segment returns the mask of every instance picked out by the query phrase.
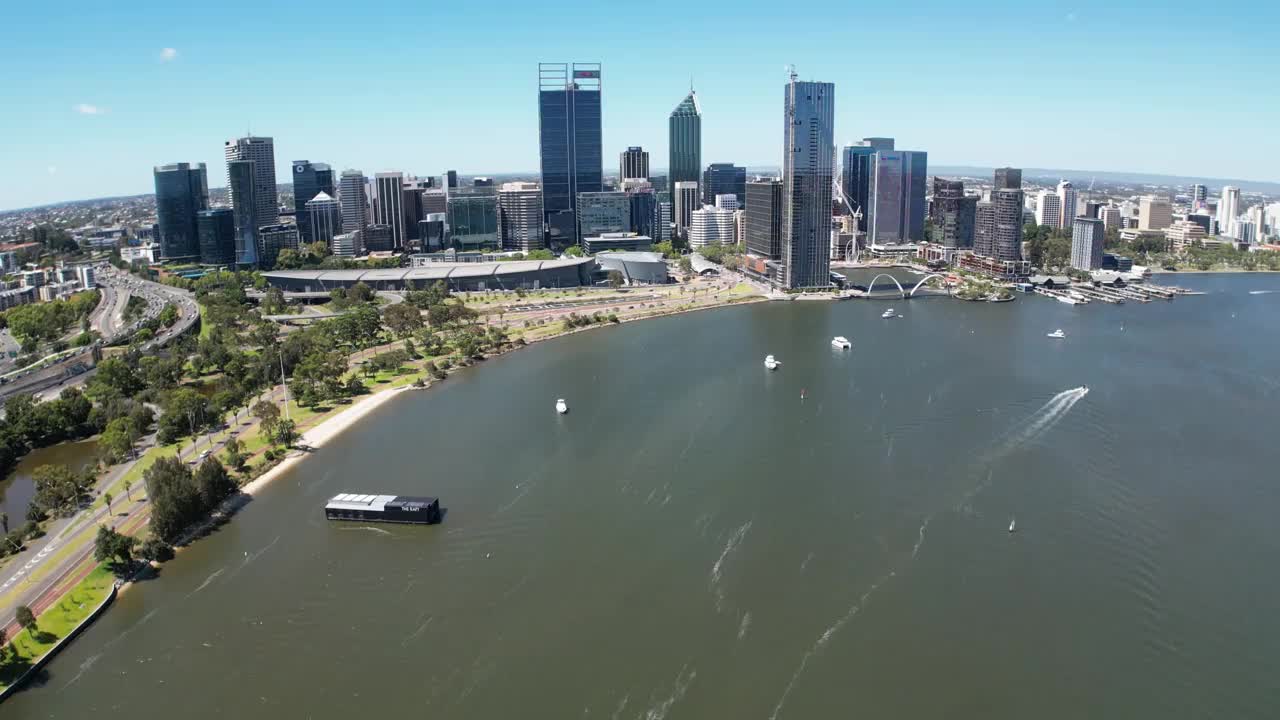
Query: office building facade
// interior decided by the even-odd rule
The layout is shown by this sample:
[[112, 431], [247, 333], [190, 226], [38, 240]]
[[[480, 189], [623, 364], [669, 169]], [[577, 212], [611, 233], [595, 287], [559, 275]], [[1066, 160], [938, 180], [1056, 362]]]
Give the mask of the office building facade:
[[869, 222], [869, 236], [873, 244], [893, 244], [925, 241], [925, 195], [927, 168], [927, 154], [923, 152], [889, 150], [876, 152], [871, 199], [872, 210]]
[[310, 226], [310, 217], [306, 210], [306, 204], [322, 192], [332, 198], [336, 193], [334, 172], [329, 165], [302, 160], [293, 162], [292, 170], [295, 216], [301, 242], [309, 243], [317, 241]]
[[363, 250], [368, 253], [378, 252], [385, 253], [395, 251], [393, 229], [390, 225], [382, 223], [371, 223], [364, 228], [362, 234]]
[[651, 183], [646, 180], [632, 178], [622, 182], [622, 190], [627, 196], [630, 208], [631, 227], [630, 232], [652, 238], [659, 237], [655, 233], [655, 227], [658, 221], [657, 195]]
[[448, 201], [447, 238], [446, 246], [462, 251], [471, 251], [483, 249], [493, 249], [499, 246], [497, 214], [497, 194], [491, 195], [459, 195], [451, 196]]
[[799, 81], [793, 72], [790, 82], [784, 88], [783, 199], [783, 225], [781, 282], [787, 289], [830, 288], [830, 257], [833, 165], [834, 83]]
[[1105, 230], [1120, 229], [1121, 225], [1121, 211], [1119, 207], [1107, 204], [1100, 207], [1098, 211], [1098, 218], [1104, 221]]
[[1046, 189], [1039, 192], [1037, 197], [1035, 215], [1035, 221], [1037, 225], [1056, 229], [1060, 228], [1063, 214], [1060, 196], [1056, 191], [1051, 191]]
[[995, 168], [993, 176], [993, 189], [1022, 189], [1022, 170], [1018, 168], [1005, 167], [1003, 168]]
[[499, 239], [501, 246], [504, 250], [514, 250], [526, 252], [542, 248], [544, 243], [542, 195], [541, 190], [536, 183], [524, 182], [513, 182], [502, 185], [497, 196]]
[[1057, 191], [1060, 207], [1060, 223], [1058, 227], [1074, 229], [1073, 220], [1078, 215], [1077, 194], [1071, 182], [1064, 180], [1057, 185]]
[[698, 183], [694, 181], [681, 181], [676, 183], [673, 195], [674, 219], [677, 232], [682, 238], [687, 237], [687, 233], [691, 220], [693, 211], [701, 206]]
[[642, 179], [647, 180], [649, 176], [649, 153], [638, 146], [633, 146], [620, 153], [619, 164], [619, 183], [629, 179]]
[[1166, 198], [1147, 195], [1139, 199], [1139, 230], [1162, 230], [1172, 225], [1172, 207], [1170, 201]]
[[579, 194], [577, 203], [579, 237], [596, 236], [610, 233], [631, 232], [630, 198], [623, 192], [593, 192]]
[[253, 193], [253, 202], [255, 209], [255, 228], [278, 224], [279, 217], [278, 196], [277, 191], [273, 139], [269, 137], [259, 137], [249, 136], [226, 141], [224, 148], [225, 158], [228, 163], [228, 187], [230, 187], [230, 162], [251, 160], [254, 164]]
[[848, 212], [858, 217], [857, 229], [865, 234], [868, 230], [868, 221], [872, 213], [871, 204], [871, 191], [875, 167], [876, 149], [865, 140], [861, 143], [844, 147], [842, 163], [841, 188]]
[[233, 209], [225, 207], [219, 207], [197, 212], [197, 230], [199, 241], [199, 259], [201, 264], [215, 266], [231, 266], [235, 260], [235, 227]]
[[[668, 187], [674, 191], [678, 183], [686, 182], [698, 183], [701, 179], [702, 168], [701, 143], [701, 109], [696, 93], [691, 89], [687, 96], [681, 100], [669, 116], [669, 142]], [[675, 214], [679, 215], [679, 208]]]
[[930, 208], [933, 236], [930, 240], [946, 247], [957, 248], [973, 247], [976, 213], [977, 197], [965, 195], [963, 181], [935, 178], [933, 188], [933, 201]]
[[[406, 241], [403, 195], [404, 176], [402, 172], [379, 172], [374, 175], [371, 224], [387, 225], [391, 230], [391, 250], [403, 249]], [[366, 237], [366, 247], [370, 247], [371, 243]]]
[[[343, 221], [340, 204], [327, 193], [321, 192], [305, 203], [304, 210], [298, 217], [306, 216], [308, 232], [311, 238], [308, 242], [323, 242], [330, 247], [335, 236], [343, 232]], [[301, 224], [299, 226], [299, 240], [304, 241]]]
[[689, 233], [689, 248], [696, 250], [711, 244], [732, 245], [736, 242], [736, 231], [735, 214], [733, 210], [708, 205], [692, 212]]
[[1024, 222], [1023, 211], [1024, 196], [1022, 189], [1003, 188], [992, 191], [992, 227], [990, 235], [993, 258], [1000, 261], [1019, 261], [1023, 258], [1021, 249]]
[[366, 190], [366, 178], [360, 170], [344, 170], [340, 176], [339, 198], [343, 221], [343, 233], [359, 232], [370, 222], [369, 215], [368, 200]]
[[154, 173], [158, 236], [161, 257], [167, 259], [196, 258], [200, 253], [198, 232], [197, 213], [207, 209], [209, 205], [206, 166], [202, 164], [177, 163], [154, 167]]
[[745, 212], [745, 240], [746, 252], [772, 260], [781, 260], [782, 225], [783, 219], [783, 184], [780, 179], [760, 177], [746, 183], [747, 205]]
[[704, 170], [701, 191], [703, 204], [713, 204], [717, 195], [734, 194], [740, 206], [744, 206], [746, 201], [745, 193], [746, 175], [746, 168], [737, 166], [730, 163], [712, 163]]
[[539, 63], [539, 121], [541, 174], [545, 223], [551, 244], [557, 248], [577, 243], [577, 199], [580, 193], [603, 192], [601, 105], [602, 92], [601, 67], [599, 63]]
[[288, 249], [296, 250], [299, 245], [299, 234], [296, 226], [287, 224], [277, 224], [259, 228], [259, 238], [260, 246], [258, 250], [259, 263], [262, 268], [274, 268], [277, 262], [280, 251]]
[[362, 238], [362, 231], [356, 231], [342, 234], [335, 236], [331, 249], [333, 255], [339, 257], [355, 257], [362, 256], [364, 253]]
[[1240, 212], [1240, 189], [1233, 186], [1223, 186], [1216, 213], [1218, 224], [1219, 235], [1234, 238], [1239, 238], [1237, 225]]
[[259, 226], [258, 221], [263, 215], [258, 212], [257, 205], [259, 194], [256, 187], [258, 174], [255, 160], [231, 160], [227, 161], [228, 187], [228, 194], [234, 212], [235, 226], [235, 264], [239, 267], [249, 268], [258, 266], [259, 227], [275, 226], [275, 222]]
[[1095, 218], [1077, 217], [1073, 219], [1072, 232], [1071, 266], [1076, 269], [1088, 271], [1102, 268], [1103, 251], [1105, 240], [1105, 226], [1102, 220]]

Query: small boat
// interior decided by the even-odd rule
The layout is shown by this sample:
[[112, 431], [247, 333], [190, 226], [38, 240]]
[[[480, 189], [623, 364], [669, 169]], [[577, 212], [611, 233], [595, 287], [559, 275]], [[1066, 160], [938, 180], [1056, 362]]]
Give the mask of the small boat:
[[776, 370], [781, 363], [775, 359], [774, 355], [767, 355], [764, 361], [764, 366], [769, 370]]
[[851, 349], [852, 345], [850, 341], [843, 336], [835, 336], [831, 342], [832, 348], [844, 350]]
[[1078, 301], [1074, 298], [1068, 296], [1062, 295], [1055, 296], [1058, 301], [1065, 304], [1074, 305], [1078, 304]]
[[1060, 328], [1052, 332], [1047, 333], [1047, 337], [1051, 338], [1060, 339], [1065, 338], [1066, 334]]
[[562, 399], [557, 399], [555, 406], [556, 412], [560, 414], [565, 414], [569, 411], [567, 404], [565, 400], [561, 398]]
[[895, 317], [895, 312], [893, 308], [889, 308], [882, 313], [881, 318], [887, 319]]
[[1013, 534], [1016, 530], [1016, 518], [1012, 518], [1008, 528], [1008, 532]]

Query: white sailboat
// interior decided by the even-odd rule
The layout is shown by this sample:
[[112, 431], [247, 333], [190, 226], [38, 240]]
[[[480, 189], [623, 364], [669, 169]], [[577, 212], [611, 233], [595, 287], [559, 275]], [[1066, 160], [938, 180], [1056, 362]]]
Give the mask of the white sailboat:
[[1016, 518], [1011, 518], [1011, 520], [1008, 529], [1008, 533], [1014, 533], [1016, 530]]

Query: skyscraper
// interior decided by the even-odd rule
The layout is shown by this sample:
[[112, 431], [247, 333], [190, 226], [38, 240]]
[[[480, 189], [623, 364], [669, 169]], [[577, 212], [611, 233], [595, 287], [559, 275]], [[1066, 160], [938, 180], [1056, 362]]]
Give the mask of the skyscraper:
[[1193, 184], [1190, 195], [1190, 204], [1193, 211], [1205, 207], [1207, 203], [1207, 187], [1202, 184]]
[[980, 201], [975, 206], [975, 218], [974, 251], [977, 255], [985, 257], [993, 257], [995, 253], [993, 237], [994, 229], [994, 206], [991, 200]]
[[933, 202], [931, 208], [931, 217], [933, 233], [932, 241], [947, 247], [965, 248], [973, 246], [977, 197], [965, 195], [963, 181], [938, 178], [934, 177]]
[[425, 216], [423, 201], [423, 193], [433, 185], [431, 178], [421, 178], [411, 177], [405, 179], [402, 186], [403, 225], [406, 245], [415, 240], [420, 240], [418, 224]]
[[630, 200], [625, 192], [595, 192], [591, 193], [580, 193], [577, 202], [579, 238], [592, 237], [607, 233], [629, 232], [631, 228]]
[[1063, 216], [1061, 199], [1058, 192], [1045, 189], [1040, 191], [1037, 196], [1037, 203], [1035, 213], [1035, 220], [1037, 225], [1056, 229], [1061, 227], [1062, 216]]
[[[259, 137], [249, 136], [226, 141], [224, 149], [225, 158], [230, 168], [230, 161], [249, 160], [254, 162], [253, 193], [253, 201], [255, 208], [255, 228], [277, 224], [279, 219], [278, 199], [276, 181], [273, 139], [269, 137]], [[231, 179], [228, 171], [228, 188]]]
[[1140, 198], [1139, 205], [1139, 230], [1160, 230], [1169, 227], [1172, 223], [1172, 209], [1170, 201], [1166, 198], [1148, 195]]
[[674, 220], [679, 234], [683, 237], [687, 236], [687, 230], [691, 222], [691, 213], [702, 205], [699, 200], [698, 185], [697, 181], [680, 181], [675, 184], [673, 196], [674, 206]]
[[620, 153], [619, 164], [619, 184], [628, 179], [649, 179], [649, 153], [638, 146], [632, 146]]
[[[403, 172], [376, 172], [374, 179], [374, 190], [372, 208], [372, 223], [386, 225], [391, 228], [391, 249], [395, 251], [404, 247], [406, 238], [404, 223], [403, 192], [404, 177]], [[371, 245], [366, 238], [366, 246]]]
[[858, 222], [858, 230], [864, 233], [868, 232], [869, 220], [873, 212], [871, 205], [876, 149], [865, 140], [859, 144], [845, 146], [843, 152], [843, 163], [841, 187], [850, 212], [861, 217]]
[[925, 187], [927, 171], [927, 154], [923, 152], [888, 150], [876, 152], [871, 198], [870, 237], [874, 244], [888, 244], [923, 241], [925, 237]]
[[703, 174], [703, 182], [701, 188], [703, 204], [714, 204], [716, 196], [723, 194], [735, 194], [740, 205], [744, 205], [746, 201], [745, 193], [746, 175], [746, 168], [729, 163], [713, 163], [708, 165]]
[[691, 222], [689, 232], [689, 247], [693, 249], [701, 248], [711, 244], [730, 245], [735, 244], [735, 232], [736, 224], [733, 210], [720, 208], [707, 205], [691, 213]]
[[1104, 230], [1119, 229], [1121, 225], [1121, 212], [1119, 207], [1108, 204], [1100, 207], [1098, 212], [1098, 216], [1104, 223]]
[[234, 212], [235, 232], [235, 264], [239, 267], [256, 267], [258, 262], [259, 227], [271, 226], [276, 224], [259, 225], [258, 221], [263, 215], [257, 211], [258, 194], [256, 190], [257, 175], [256, 162], [248, 159], [228, 160], [227, 165], [229, 198]]
[[1004, 261], [1017, 261], [1022, 259], [1021, 246], [1023, 235], [1023, 191], [1019, 188], [1000, 188], [992, 192], [992, 229], [990, 234], [994, 259]]
[[450, 247], [463, 251], [470, 251], [498, 247], [497, 194], [486, 195], [454, 195], [448, 199], [447, 243]]
[[1224, 186], [1221, 191], [1220, 199], [1218, 204], [1216, 217], [1220, 235], [1233, 238], [1238, 238], [1237, 222], [1240, 211], [1240, 189], [1233, 186]]
[[776, 260], [781, 259], [783, 184], [781, 180], [774, 178], [758, 177], [746, 184], [747, 204], [745, 218], [745, 243], [747, 252], [767, 259]]
[[229, 266], [235, 261], [235, 228], [232, 208], [220, 207], [197, 212], [197, 229], [199, 240], [199, 260], [202, 265]]
[[536, 183], [526, 182], [503, 183], [498, 193], [498, 230], [501, 247], [506, 250], [515, 250], [526, 252], [542, 248], [544, 243], [542, 196], [541, 190]]
[[994, 189], [1021, 189], [1022, 185], [1022, 170], [1017, 168], [1006, 167], [1004, 168], [996, 168], [994, 172]]
[[701, 112], [696, 93], [691, 89], [687, 96], [679, 103], [669, 116], [669, 140], [668, 187], [674, 190], [678, 182], [689, 182], [698, 183], [701, 179], [702, 166], [701, 157]]
[[1059, 227], [1066, 229], [1073, 228], [1073, 220], [1078, 215], [1077, 200], [1077, 194], [1071, 182], [1063, 179], [1057, 186], [1057, 193], [1060, 205], [1060, 222]]
[[576, 203], [579, 193], [603, 192], [601, 105], [601, 66], [597, 63], [539, 63], [539, 121], [541, 173], [545, 221], [553, 246], [574, 245], [577, 241]]
[[447, 170], [444, 174], [445, 183], [446, 189], [454, 189], [458, 187], [458, 179], [457, 172], [453, 170]]
[[327, 246], [332, 247], [333, 238], [342, 233], [343, 227], [343, 221], [340, 204], [327, 193], [321, 192], [305, 203], [303, 213], [308, 219], [307, 225], [312, 238], [309, 242], [324, 242]]
[[199, 255], [197, 213], [208, 208], [207, 172], [204, 164], [178, 163], [154, 167], [154, 176], [160, 252], [162, 258], [192, 258]]
[[310, 218], [305, 209], [308, 202], [322, 192], [331, 197], [336, 195], [334, 172], [327, 164], [302, 160], [293, 162], [293, 184], [295, 216], [301, 242], [316, 242], [310, 227]]
[[1071, 266], [1076, 269], [1085, 271], [1098, 269], [1102, 267], [1103, 250], [1105, 238], [1105, 225], [1101, 219], [1083, 217], [1073, 218], [1072, 235]]
[[658, 242], [658, 237], [654, 230], [658, 220], [657, 196], [654, 190], [652, 183], [647, 180], [633, 178], [621, 182], [622, 189], [628, 197], [630, 208], [631, 226], [630, 231], [640, 235], [648, 236]]
[[347, 169], [343, 171], [340, 178], [339, 197], [343, 221], [343, 231], [347, 233], [360, 232], [369, 222], [368, 200], [365, 189], [366, 179], [360, 170]]
[[893, 138], [883, 137], [871, 137], [862, 139], [862, 145], [871, 147], [873, 152], [887, 152], [894, 151], [895, 147], [895, 142]]
[[833, 165], [834, 83], [798, 81], [793, 71], [790, 81], [784, 88], [783, 196], [782, 284], [789, 289], [830, 287], [830, 254]]

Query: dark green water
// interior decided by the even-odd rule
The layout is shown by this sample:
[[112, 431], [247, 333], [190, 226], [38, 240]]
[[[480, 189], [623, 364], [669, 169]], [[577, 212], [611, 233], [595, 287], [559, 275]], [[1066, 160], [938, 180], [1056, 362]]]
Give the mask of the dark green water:
[[[1280, 707], [1280, 582], [1274, 570], [1280, 548], [1277, 421], [1280, 396], [1280, 292], [1280, 276], [1178, 277], [1208, 295], [1146, 305], [1070, 307], [1035, 296], [998, 306], [932, 299], [893, 303], [906, 317], [885, 322], [882, 302], [766, 304], [693, 314], [580, 334], [508, 355], [390, 404], [268, 489], [231, 523], [166, 566], [161, 578], [136, 587], [49, 668], [46, 682], [5, 703], [4, 718], [669, 718], [1273, 718]], [[323, 501], [343, 490], [441, 495], [449, 510], [445, 525], [431, 528], [334, 524], [322, 520]], [[854, 340], [851, 353], [829, 349], [837, 333]], [[767, 352], [784, 362], [772, 375], [761, 366]], [[573, 408], [564, 418], [552, 411], [558, 395]], [[1044, 337], [1057, 326], [1069, 333], [1065, 342]]]
[[12, 527], [16, 527], [24, 523], [27, 510], [35, 491], [32, 474], [36, 468], [47, 464], [67, 466], [76, 472], [97, 462], [97, 440], [81, 440], [36, 449], [25, 455], [8, 477], [0, 481], [0, 511], [7, 513]]

